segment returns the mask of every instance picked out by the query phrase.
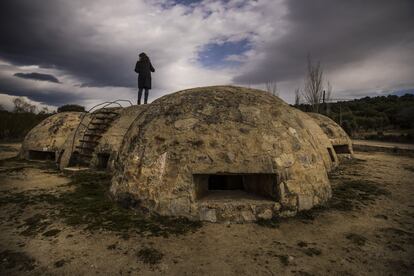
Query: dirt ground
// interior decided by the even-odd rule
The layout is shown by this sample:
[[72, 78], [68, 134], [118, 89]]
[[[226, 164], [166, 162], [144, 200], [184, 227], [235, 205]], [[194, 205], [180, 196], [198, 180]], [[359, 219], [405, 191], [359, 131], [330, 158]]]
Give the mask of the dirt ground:
[[387, 142], [368, 140], [353, 140], [354, 147], [355, 145], [364, 146], [369, 146], [377, 148], [381, 148], [400, 149], [410, 151], [414, 151], [414, 144], [398, 143]]
[[376, 152], [356, 153], [356, 159], [346, 162], [330, 176], [333, 187], [333, 197], [327, 206], [299, 214], [296, 218], [266, 221], [249, 224], [226, 224], [194, 223], [179, 219], [153, 218], [115, 204], [106, 196], [110, 177], [103, 173], [87, 173], [77, 176], [64, 176], [54, 169], [53, 164], [6, 159], [17, 153], [18, 145], [2, 144], [0, 148], [0, 196], [0, 275], [243, 275], [413, 275], [414, 269], [414, 158]]

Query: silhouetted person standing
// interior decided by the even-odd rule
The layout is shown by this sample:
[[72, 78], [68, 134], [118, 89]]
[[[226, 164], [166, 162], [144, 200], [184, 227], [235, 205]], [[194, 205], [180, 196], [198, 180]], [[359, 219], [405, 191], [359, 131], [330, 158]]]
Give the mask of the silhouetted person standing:
[[137, 104], [140, 105], [141, 103], [141, 99], [143, 90], [145, 91], [144, 104], [147, 104], [149, 89], [151, 89], [151, 72], [155, 72], [155, 70], [151, 63], [151, 62], [148, 56], [144, 53], [140, 53], [139, 55], [139, 59], [136, 64], [135, 68], [135, 72], [138, 73], [138, 97]]

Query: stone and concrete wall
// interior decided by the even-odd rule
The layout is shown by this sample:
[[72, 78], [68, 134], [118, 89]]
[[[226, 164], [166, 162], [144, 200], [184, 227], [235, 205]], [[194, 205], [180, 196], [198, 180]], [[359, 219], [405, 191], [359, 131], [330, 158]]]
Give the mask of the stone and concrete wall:
[[[324, 161], [327, 145], [317, 146], [320, 140], [311, 134], [313, 126], [308, 130], [303, 119], [307, 117], [278, 98], [259, 90], [227, 86], [217, 86], [191, 89], [168, 95], [154, 101], [132, 124], [124, 139], [116, 162], [111, 192], [117, 199], [132, 198], [142, 207], [162, 215], [184, 216], [191, 219], [215, 221], [219, 220], [250, 221], [265, 217], [294, 215], [297, 211], [309, 209], [325, 202], [331, 197], [331, 189], [327, 175], [327, 167]], [[264, 200], [261, 206], [255, 199], [252, 201], [234, 200], [229, 203], [213, 201], [206, 201], [198, 199], [193, 176], [201, 174], [238, 174], [245, 175], [264, 174], [276, 176], [272, 187], [277, 197]]]
[[79, 140], [82, 138], [92, 117], [90, 113], [85, 113], [81, 118], [81, 120], [71, 133], [67, 135], [66, 139], [59, 153], [58, 160], [59, 164], [58, 165], [61, 170], [62, 170], [69, 166], [71, 156], [74, 151], [76, 151], [76, 146], [79, 146], [80, 144]]
[[99, 141], [99, 143], [95, 149], [91, 162], [91, 167], [101, 167], [100, 160], [99, 160], [101, 155], [108, 155], [109, 158], [106, 166], [109, 171], [113, 170], [114, 161], [116, 158], [122, 142], [126, 133], [130, 126], [137, 118], [149, 105], [136, 105], [117, 110], [119, 114], [118, 118], [113, 121], [107, 131], [103, 133], [102, 137]]
[[79, 124], [82, 113], [80, 112], [63, 112], [52, 115], [44, 120], [31, 130], [26, 136], [22, 144], [21, 152], [20, 156], [23, 158], [30, 158], [33, 153], [38, 153], [39, 157], [42, 152], [46, 152], [53, 153], [57, 157], [59, 152], [62, 148], [67, 138]]
[[300, 120], [299, 122], [302, 126], [304, 130], [306, 130], [313, 139], [313, 144], [322, 157], [326, 168], [328, 172], [335, 168], [339, 165], [339, 161], [338, 157], [330, 140], [321, 127], [317, 124], [315, 120], [306, 113], [301, 111], [299, 111], [297, 115]]
[[315, 121], [323, 130], [330, 140], [337, 154], [348, 155], [352, 156], [353, 152], [352, 140], [350, 138], [341, 126], [340, 126], [334, 121], [328, 117], [321, 114], [315, 113], [306, 113], [312, 117]]

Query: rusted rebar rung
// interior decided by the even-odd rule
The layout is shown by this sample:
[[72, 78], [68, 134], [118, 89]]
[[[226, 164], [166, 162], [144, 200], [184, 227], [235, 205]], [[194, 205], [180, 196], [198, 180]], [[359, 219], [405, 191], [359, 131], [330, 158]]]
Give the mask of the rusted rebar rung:
[[94, 125], [108, 125], [111, 123], [109, 122], [92, 122], [89, 124]]
[[99, 142], [98, 141], [94, 141], [86, 140], [81, 139], [80, 141], [79, 139], [79, 142], [84, 143], [99, 144]]
[[94, 151], [94, 148], [80, 146], [76, 146], [76, 148], [83, 150], [92, 151]]

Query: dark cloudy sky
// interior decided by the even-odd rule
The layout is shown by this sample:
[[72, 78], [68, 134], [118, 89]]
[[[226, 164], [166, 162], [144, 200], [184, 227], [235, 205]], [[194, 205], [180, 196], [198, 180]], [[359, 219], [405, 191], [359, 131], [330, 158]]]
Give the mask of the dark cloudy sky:
[[303, 87], [307, 53], [322, 63], [326, 79], [333, 85], [334, 97], [345, 98], [378, 95], [414, 88], [414, 1], [410, 0], [279, 0], [206, 0], [202, 1], [180, 0], [125, 0], [121, 1], [103, 0], [1, 0], [0, 5], [0, 104], [9, 107], [11, 96], [24, 96], [34, 102], [57, 106], [67, 103], [76, 103], [88, 106], [107, 100], [124, 99], [136, 100], [136, 76], [133, 70], [138, 53], [144, 50], [150, 56], [156, 69], [150, 98], [154, 99], [168, 93], [191, 87], [220, 84], [232, 84], [262, 88], [267, 81], [277, 81], [281, 97], [292, 102], [294, 89]]

